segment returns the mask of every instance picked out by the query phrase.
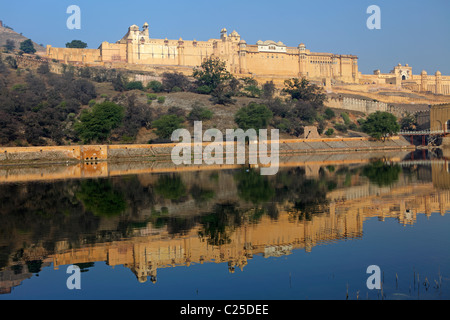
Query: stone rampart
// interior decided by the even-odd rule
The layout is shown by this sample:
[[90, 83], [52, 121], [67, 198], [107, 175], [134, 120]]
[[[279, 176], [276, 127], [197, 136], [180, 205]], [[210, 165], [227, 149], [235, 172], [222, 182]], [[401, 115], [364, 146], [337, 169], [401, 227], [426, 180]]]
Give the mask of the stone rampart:
[[[0, 148], [0, 165], [27, 163], [44, 163], [81, 162], [96, 163], [104, 161], [147, 160], [170, 159], [172, 149], [178, 144], [170, 144], [140, 145], [101, 145], [41, 147], [14, 147]], [[407, 150], [416, 148], [402, 137], [393, 137], [385, 142], [377, 141], [370, 138], [299, 139], [280, 140], [279, 150], [279, 154], [317, 153], [334, 152], [392, 150]], [[206, 147], [210, 143], [204, 143], [202, 147]], [[226, 151], [225, 143], [222, 148]]]

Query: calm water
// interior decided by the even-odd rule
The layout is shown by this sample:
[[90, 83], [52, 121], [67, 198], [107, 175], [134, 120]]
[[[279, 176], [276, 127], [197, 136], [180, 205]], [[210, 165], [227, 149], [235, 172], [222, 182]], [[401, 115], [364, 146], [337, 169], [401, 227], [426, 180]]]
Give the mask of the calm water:
[[[450, 299], [450, 213], [450, 175], [446, 161], [407, 155], [394, 161], [383, 160], [339, 162], [312, 161], [302, 166], [285, 165], [276, 176], [262, 177], [256, 169], [207, 170], [172, 173], [145, 173], [103, 177], [54, 179], [54, 169], [42, 168], [11, 172], [1, 176], [0, 192], [0, 299], [213, 299], [217, 300], [256, 299], [294, 300], [307, 299], [388, 299]], [[378, 265], [382, 272], [383, 290], [368, 290], [366, 283], [369, 276], [366, 271], [370, 265]], [[73, 264], [81, 268], [81, 290], [68, 290], [66, 283], [69, 275], [66, 270]]]

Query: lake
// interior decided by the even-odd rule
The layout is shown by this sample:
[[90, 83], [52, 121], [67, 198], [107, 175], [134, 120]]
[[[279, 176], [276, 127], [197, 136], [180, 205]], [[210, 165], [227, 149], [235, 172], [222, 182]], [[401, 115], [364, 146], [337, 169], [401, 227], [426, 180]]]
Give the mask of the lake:
[[[240, 167], [222, 169], [203, 167], [197, 170], [155, 170], [113, 174], [107, 164], [95, 163], [88, 167], [54, 166], [3, 168], [0, 177], [0, 299], [134, 299], [157, 300], [305, 300], [309, 299], [354, 300], [384, 300], [450, 299], [450, 245], [450, 173], [446, 159], [423, 152], [386, 157], [377, 155], [342, 159], [310, 159], [297, 165], [293, 162], [283, 163], [276, 176], [261, 176], [258, 168]], [[381, 288], [369, 289], [367, 283], [372, 274], [367, 272], [369, 266], [379, 266]], [[77, 281], [81, 289], [70, 287], [73, 266], [79, 271]], [[135, 168], [138, 164], [128, 163], [128, 168]]]

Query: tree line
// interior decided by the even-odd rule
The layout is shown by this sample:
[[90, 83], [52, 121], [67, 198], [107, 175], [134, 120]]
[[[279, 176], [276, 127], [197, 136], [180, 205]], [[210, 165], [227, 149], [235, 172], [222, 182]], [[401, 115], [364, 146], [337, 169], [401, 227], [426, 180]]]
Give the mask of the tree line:
[[[154, 129], [160, 142], [168, 140], [174, 130], [184, 127], [189, 122], [208, 120], [214, 118], [214, 113], [206, 107], [194, 103], [189, 113], [176, 106], [172, 106], [165, 113], [152, 104], [164, 104], [166, 94], [176, 92], [192, 92], [209, 96], [212, 103], [225, 106], [235, 104], [235, 97], [247, 97], [255, 99], [239, 110], [234, 116], [235, 124], [243, 129], [262, 129], [270, 126], [292, 136], [301, 137], [306, 125], [317, 125], [320, 134], [333, 135], [335, 131], [344, 133], [348, 130], [357, 130], [366, 132], [376, 138], [383, 139], [398, 132], [399, 126], [394, 116], [384, 113], [371, 115], [366, 119], [351, 120], [346, 112], [338, 115], [331, 109], [325, 107], [327, 97], [322, 88], [306, 79], [288, 79], [278, 96], [274, 82], [267, 82], [261, 85], [253, 78], [237, 79], [227, 71], [225, 62], [215, 58], [208, 59], [200, 67], [195, 68], [191, 77], [175, 72], [162, 74], [161, 81], [150, 81], [145, 87], [141, 81], [130, 81], [119, 71], [105, 77], [89, 68], [76, 69], [67, 65], [62, 75], [51, 73], [48, 64], [43, 63], [35, 72], [19, 69], [13, 56], [0, 59], [0, 145], [64, 145], [74, 143], [110, 143], [133, 142], [141, 128]], [[110, 82], [116, 94], [110, 97], [104, 94], [99, 96], [93, 79], [97, 82]], [[147, 95], [147, 104], [138, 97], [143, 94]]]

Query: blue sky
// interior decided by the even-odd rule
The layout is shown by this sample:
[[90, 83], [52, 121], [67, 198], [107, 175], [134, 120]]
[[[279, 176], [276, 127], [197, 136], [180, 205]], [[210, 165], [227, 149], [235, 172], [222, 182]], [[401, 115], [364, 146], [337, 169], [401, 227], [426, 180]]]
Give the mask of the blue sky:
[[[299, 0], [230, 0], [226, 1], [206, 0], [177, 0], [163, 1], [143, 0], [125, 1], [111, 0], [107, 1], [93, 0], [43, 0], [9, 1], [1, 0], [0, 5], [0, 20], [40, 44], [64, 47], [66, 42], [77, 39], [87, 42], [90, 48], [97, 48], [103, 41], [114, 42], [120, 39], [132, 24], [142, 25], [147, 21], [150, 26], [150, 36], [156, 38], [208, 40], [219, 37], [220, 30], [225, 26], [229, 32], [236, 29], [249, 44], [254, 44], [259, 40], [270, 40], [281, 41], [290, 46], [296, 46], [303, 42], [311, 51], [358, 55], [361, 73], [372, 73], [376, 68], [388, 73], [398, 63], [411, 65], [415, 75], [425, 69], [429, 74], [439, 70], [446, 75], [450, 75], [450, 1], [446, 0], [350, 0], [346, 1], [326, 0], [307, 1]], [[68, 30], [65, 24], [70, 15], [65, 12], [70, 5], [78, 5], [81, 9], [81, 30]], [[381, 30], [369, 30], [365, 24], [370, 15], [365, 12], [370, 5], [378, 5], [381, 9]]]

